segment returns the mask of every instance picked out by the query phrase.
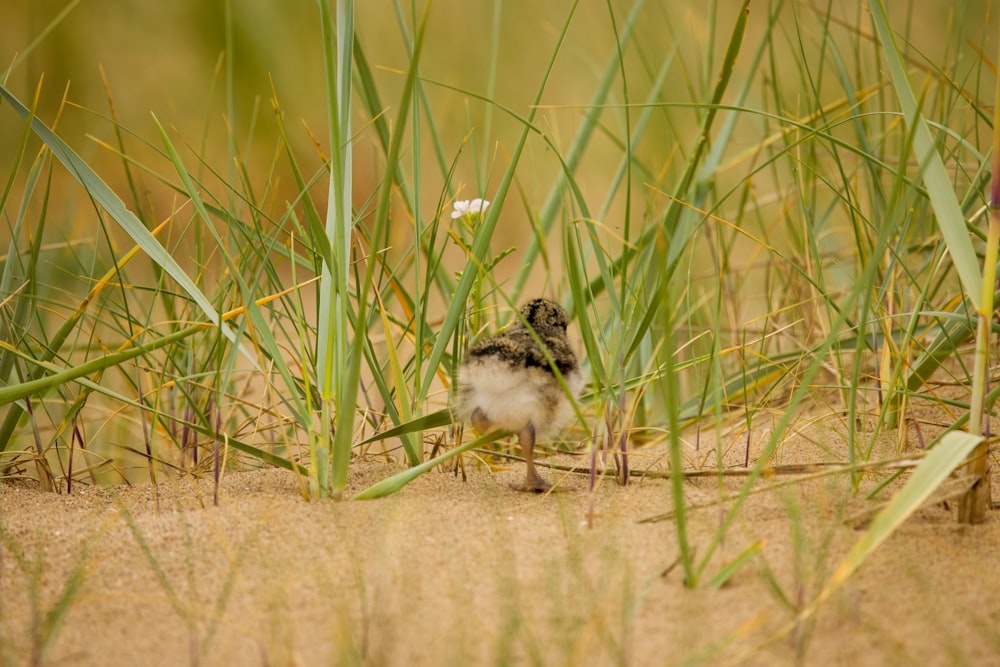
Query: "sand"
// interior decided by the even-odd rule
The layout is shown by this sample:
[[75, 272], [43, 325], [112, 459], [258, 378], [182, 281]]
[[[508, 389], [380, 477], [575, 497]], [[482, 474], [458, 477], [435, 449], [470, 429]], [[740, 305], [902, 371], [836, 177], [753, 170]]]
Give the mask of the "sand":
[[[853, 492], [845, 476], [799, 482], [748, 498], [693, 589], [684, 586], [675, 521], [638, 522], [674, 506], [668, 479], [636, 478], [627, 488], [606, 477], [590, 492], [584, 476], [559, 477], [580, 490], [542, 497], [512, 492], [507, 485], [524, 473], [517, 461], [491, 469], [467, 457], [467, 479], [446, 470], [425, 474], [393, 497], [371, 501], [304, 501], [293, 473], [275, 469], [225, 474], [216, 507], [211, 480], [178, 479], [152, 486], [110, 489], [76, 486], [73, 495], [44, 493], [25, 483], [0, 483], [0, 655], [5, 664], [89, 665], [470, 665], [474, 664], [629, 665], [719, 664], [932, 665], [1000, 663], [1000, 596], [994, 573], [1000, 541], [1000, 519], [994, 511], [983, 526], [957, 525], [954, 503], [930, 505], [913, 515], [815, 615], [796, 624], [797, 615], [816, 595], [860, 533], [843, 519], [873, 503]], [[709, 506], [689, 513], [689, 539], [697, 559], [706, 554], [730, 503], [718, 499], [738, 489], [743, 479], [689, 479], [684, 488], [688, 504]], [[352, 463], [348, 492], [360, 490], [400, 469], [383, 461], [360, 458]], [[721, 588], [709, 587], [711, 577], [749, 548], [757, 551]], [[663, 469], [663, 458], [650, 450], [642, 460], [646, 469]], [[579, 464], [582, 458], [564, 454], [551, 460]], [[771, 478], [758, 481], [758, 489], [793, 477]], [[879, 500], [900, 487], [895, 482]]]

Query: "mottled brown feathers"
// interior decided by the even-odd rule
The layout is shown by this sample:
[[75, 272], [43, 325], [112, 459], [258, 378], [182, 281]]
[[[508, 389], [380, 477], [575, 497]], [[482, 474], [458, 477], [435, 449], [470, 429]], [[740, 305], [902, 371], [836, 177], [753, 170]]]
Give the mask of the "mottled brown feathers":
[[[578, 361], [567, 339], [568, 316], [561, 306], [545, 299], [533, 299], [520, 308], [521, 315], [544, 345], [560, 373], [564, 375], [578, 370]], [[482, 340], [469, 350], [467, 361], [490, 356], [513, 367], [537, 367], [551, 371], [551, 365], [545, 353], [539, 346], [535, 338], [519, 318], [510, 329], [497, 336]]]

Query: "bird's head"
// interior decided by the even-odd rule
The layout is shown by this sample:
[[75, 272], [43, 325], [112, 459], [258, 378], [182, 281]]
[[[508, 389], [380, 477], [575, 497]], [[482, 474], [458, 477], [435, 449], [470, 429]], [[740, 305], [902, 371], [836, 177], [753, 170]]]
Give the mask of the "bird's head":
[[565, 310], [558, 304], [553, 301], [542, 298], [538, 298], [527, 302], [520, 307], [521, 316], [535, 331], [540, 333], [554, 330], [562, 334], [566, 333], [568, 325], [568, 316]]

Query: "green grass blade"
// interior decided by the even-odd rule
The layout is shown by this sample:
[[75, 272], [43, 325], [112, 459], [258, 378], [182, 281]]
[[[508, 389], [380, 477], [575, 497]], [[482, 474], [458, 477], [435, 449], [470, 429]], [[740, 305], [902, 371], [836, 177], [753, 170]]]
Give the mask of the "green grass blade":
[[180, 341], [208, 328], [209, 324], [195, 324], [150, 342], [139, 344], [130, 348], [101, 356], [67, 369], [59, 369], [49, 364], [25, 357], [15, 348], [0, 340], [0, 347], [48, 370], [51, 374], [32, 380], [0, 388], [0, 407], [31, 395], [46, 391], [60, 385], [119, 365], [128, 360]]
[[853, 575], [865, 561], [908, 517], [912, 515], [943, 481], [955, 471], [982, 440], [982, 436], [975, 436], [968, 433], [954, 431], [945, 435], [913, 471], [910, 479], [884, 510], [877, 515], [868, 529], [844, 557], [814, 602], [803, 613], [798, 620], [814, 612], [827, 598]]
[[[32, 116], [29, 110], [11, 93], [0, 84], [0, 97], [6, 100], [23, 119], [30, 121], [32, 129], [70, 173], [94, 199], [144, 251], [157, 264], [188, 294], [212, 323], [219, 327], [227, 338], [234, 344], [238, 344], [237, 337], [231, 328], [222, 322], [220, 314], [187, 273], [102, 179], [57, 135], [39, 119]], [[240, 346], [251, 363], [257, 364], [250, 352]]]
[[907, 123], [912, 125], [914, 150], [919, 161], [924, 183], [938, 224], [947, 245], [964, 290], [978, 310], [982, 299], [982, 277], [977, 256], [969, 237], [965, 218], [952, 186], [951, 181], [912, 89], [882, 0], [870, 0], [872, 15], [898, 99]]
[[[363, 276], [358, 285], [357, 314], [353, 336], [342, 385], [339, 391], [340, 403], [337, 407], [337, 426], [333, 446], [333, 476], [331, 487], [334, 494], [339, 496], [346, 484], [348, 467], [353, 441], [354, 410], [360, 379], [360, 369], [367, 332], [369, 289], [377, 289], [373, 278], [379, 259], [371, 256], [367, 261]], [[427, 5], [417, 31], [411, 59], [401, 97], [397, 122], [390, 141], [385, 177], [381, 186], [375, 212], [373, 239], [381, 239], [388, 226], [394, 178], [405, 133], [406, 122], [410, 112], [409, 104], [414, 90], [418, 65], [429, 13]]]
[[380, 432], [360, 442], [356, 446], [360, 446], [387, 439], [406, 435], [451, 424], [453, 420], [451, 410], [447, 408], [429, 414], [418, 417], [389, 429]]
[[353, 497], [352, 500], [368, 500], [384, 497], [397, 492], [407, 484], [426, 472], [443, 463], [463, 453], [488, 444], [506, 435], [506, 431], [498, 430], [482, 436], [456, 447], [441, 455], [379, 482], [366, 489]]
[[[352, 186], [352, 151], [351, 126], [352, 92], [351, 73], [354, 36], [354, 4], [352, 0], [337, 0], [335, 23], [331, 16], [327, 0], [318, 0], [322, 28], [324, 63], [326, 80], [328, 126], [331, 144], [330, 173], [325, 231], [330, 247], [329, 257], [322, 264], [319, 292], [316, 362], [316, 373], [321, 409], [319, 431], [311, 434], [312, 492], [322, 497], [333, 493], [330, 478], [330, 448], [335, 438], [339, 440], [351, 436], [356, 392], [348, 377], [351, 312], [349, 290], [353, 219], [351, 200]], [[360, 324], [364, 316], [359, 309], [354, 320]], [[346, 462], [333, 463], [334, 471], [346, 466]], [[330, 432], [335, 419], [336, 431]], [[355, 331], [355, 337], [366, 334]], [[346, 480], [346, 468], [342, 474]]]
[[708, 583], [708, 588], [718, 589], [723, 587], [752, 557], [761, 552], [766, 544], [765, 540], [759, 540], [750, 545], [722, 568]]

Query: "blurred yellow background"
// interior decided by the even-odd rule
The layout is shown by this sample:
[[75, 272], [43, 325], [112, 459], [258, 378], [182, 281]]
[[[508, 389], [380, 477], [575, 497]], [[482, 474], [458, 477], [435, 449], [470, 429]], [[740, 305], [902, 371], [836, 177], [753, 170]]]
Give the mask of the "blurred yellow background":
[[[44, 75], [38, 115], [51, 125], [64, 92], [70, 105], [59, 120], [59, 132], [117, 189], [123, 184], [119, 160], [84, 137], [114, 140], [102, 69], [121, 124], [140, 138], [126, 144], [143, 162], [142, 140], [160, 147], [151, 113], [222, 174], [227, 173], [227, 124], [231, 123], [245, 161], [267, 170], [274, 162], [275, 125], [272, 115], [272, 84], [298, 155], [316, 156], [305, 123], [328, 155], [329, 146], [318, 6], [313, 2], [178, 0], [170, 3], [102, 0], [10, 0], [0, 4], [0, 68], [30, 50], [10, 74], [6, 86], [28, 103]], [[572, 3], [522, 0], [501, 3], [446, 1], [432, 3], [420, 72], [427, 80], [488, 97], [516, 114], [526, 115]], [[645, 2], [624, 55], [631, 102], [642, 103], [657, 69], [666, 58], [676, 60], [661, 103], [706, 102], [739, 2]], [[616, 48], [607, 3], [587, 1], [578, 6], [542, 102], [562, 109], [544, 109], [537, 124], [564, 154]], [[461, 156], [455, 181], [470, 198], [487, 172], [493, 174], [492, 186], [522, 125], [497, 109], [487, 124], [486, 104], [454, 90], [428, 84], [426, 101], [446, 159], [452, 161], [469, 135], [476, 153]], [[989, 1], [890, 2], [896, 28], [912, 37], [912, 49], [935, 63], [935, 53], [961, 53], [970, 60], [995, 51]], [[408, 8], [381, 1], [357, 3], [357, 39], [368, 59], [388, 118], [394, 120], [415, 18]], [[792, 101], [806, 93], [800, 63], [807, 59], [814, 69], [823, 61], [822, 7], [786, 1], [774, 39], [776, 54], [786, 53], [784, 99]], [[655, 115], [637, 154], [660, 179], [658, 186], [669, 186], [697, 127], [698, 110], [674, 110]], [[355, 105], [355, 206], [367, 200], [381, 176], [370, 117]], [[543, 141], [532, 141], [518, 176], [529, 206], [539, 206], [560, 168]], [[601, 135], [590, 146], [578, 177], [593, 207], [602, 202], [610, 168], [620, 157], [620, 145]], [[848, 40], [871, 31], [865, 3], [830, 3], [834, 18], [831, 34]], [[421, 179], [430, 205], [436, 204], [443, 181], [429, 140], [423, 137]], [[0, 155], [10, 155], [19, 143], [22, 123], [8, 108], [0, 108]], [[772, 3], [754, 2], [744, 48], [753, 47], [767, 22]], [[621, 108], [602, 114], [607, 135], [619, 141], [625, 124]], [[828, 59], [820, 96], [831, 101], [843, 97]], [[765, 109], [766, 86], [775, 84], [763, 74], [747, 104]], [[610, 3], [620, 32], [634, 3], [616, 0]], [[608, 104], [622, 104], [621, 80], [612, 85]], [[232, 64], [232, 105], [227, 105], [226, 67]], [[227, 25], [231, 25], [232, 63], [226, 63]], [[745, 146], [759, 141], [749, 120]], [[523, 230], [524, 216], [510, 210], [516, 228]], [[735, 89], [754, 72], [737, 71]], [[884, 75], [868, 61], [872, 83]], [[490, 51], [494, 27], [499, 37], [496, 55]], [[44, 32], [62, 11], [67, 14], [48, 34]], [[794, 117], [799, 109], [766, 109]]]

